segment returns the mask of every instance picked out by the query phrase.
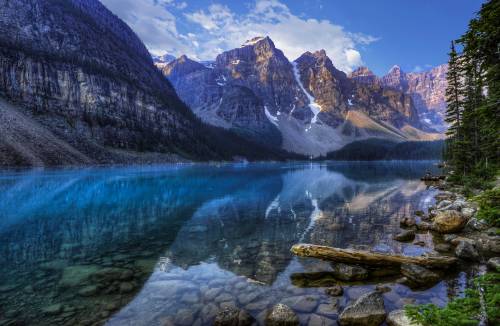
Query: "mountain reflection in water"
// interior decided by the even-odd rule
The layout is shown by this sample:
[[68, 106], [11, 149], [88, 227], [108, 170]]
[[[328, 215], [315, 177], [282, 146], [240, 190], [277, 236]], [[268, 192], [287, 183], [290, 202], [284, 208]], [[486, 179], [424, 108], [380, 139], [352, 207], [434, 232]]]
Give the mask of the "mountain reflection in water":
[[[417, 255], [432, 249], [391, 240], [399, 231], [399, 217], [408, 215], [431, 200], [433, 192], [417, 179], [433, 166], [433, 162], [374, 162], [368, 163], [317, 163], [225, 165], [217, 166], [204, 165], [73, 169], [42, 171], [4, 172], [0, 177], [0, 321], [30, 324], [90, 324], [107, 322], [111, 325], [174, 325], [210, 324], [221, 307], [232, 305], [244, 308], [261, 322], [267, 309], [278, 302], [286, 303], [298, 313], [302, 323], [312, 320], [333, 321], [346, 304], [375, 286], [377, 282], [345, 285], [345, 295], [337, 299], [324, 295], [324, 284], [302, 278], [332, 270], [330, 264], [312, 259], [299, 259], [290, 254], [290, 248], [294, 243], [303, 242]], [[423, 291], [413, 291], [391, 279], [385, 281], [393, 290], [384, 294], [387, 306], [394, 309], [410, 302], [431, 302], [444, 305], [449, 295], [461, 289], [467, 276], [460, 274]], [[417, 239], [431, 245], [431, 234], [418, 234]]]

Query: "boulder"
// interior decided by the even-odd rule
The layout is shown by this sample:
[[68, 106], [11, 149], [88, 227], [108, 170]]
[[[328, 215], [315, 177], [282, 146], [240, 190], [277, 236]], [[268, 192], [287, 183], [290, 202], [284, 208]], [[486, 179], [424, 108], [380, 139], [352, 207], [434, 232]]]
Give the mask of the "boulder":
[[421, 324], [420, 323], [412, 322], [410, 318], [406, 316], [405, 311], [402, 309], [398, 310], [395, 310], [389, 313], [387, 317], [386, 322], [389, 326], [421, 326]]
[[445, 234], [443, 237], [444, 241], [449, 242], [450, 242], [458, 237], [458, 235], [454, 234]]
[[266, 325], [271, 326], [294, 326], [299, 325], [299, 320], [297, 316], [291, 308], [286, 305], [280, 303], [274, 306], [271, 310], [266, 317]]
[[465, 227], [465, 230], [468, 231], [482, 231], [488, 229], [488, 227], [489, 227], [487, 223], [481, 220], [479, 220], [475, 218], [470, 218], [467, 223]]
[[345, 326], [353, 325], [372, 326], [378, 326], [385, 320], [386, 314], [384, 303], [384, 301], [381, 294], [377, 292], [370, 292], [360, 297], [353, 303], [346, 307], [339, 317], [340, 325]]
[[430, 270], [418, 265], [414, 264], [402, 264], [401, 267], [401, 274], [407, 278], [411, 282], [418, 286], [430, 286], [436, 283], [441, 278], [438, 274]]
[[461, 199], [457, 199], [450, 205], [450, 209], [457, 210], [457, 211], [461, 211], [462, 209], [463, 208], [467, 206], [465, 200]]
[[220, 310], [217, 314], [214, 321], [214, 325], [221, 326], [249, 326], [253, 324], [255, 320], [249, 313], [245, 311], [232, 306], [227, 306]]
[[417, 229], [421, 231], [425, 231], [432, 230], [433, 228], [433, 224], [426, 222], [423, 221], [418, 224], [417, 225]]
[[325, 290], [325, 293], [331, 296], [339, 296], [343, 294], [343, 290], [342, 286], [338, 285], [337, 285], [330, 287]]
[[443, 210], [445, 211], [440, 211], [434, 219], [433, 226], [434, 230], [440, 233], [454, 233], [462, 230], [466, 223], [467, 223], [467, 219], [459, 212], [454, 210]]
[[450, 192], [441, 192], [435, 196], [436, 201], [440, 202], [441, 201], [446, 200], [450, 201], [455, 199], [456, 197], [456, 195]]
[[346, 281], [352, 281], [363, 280], [368, 278], [368, 272], [365, 268], [355, 265], [350, 265], [341, 263], [337, 263], [333, 265], [333, 270], [332, 272], [335, 278]]
[[469, 219], [473, 217], [475, 213], [475, 209], [474, 209], [470, 207], [465, 207], [461, 209], [461, 212], [464, 217]]
[[467, 241], [460, 241], [457, 246], [455, 250], [455, 255], [460, 258], [465, 260], [478, 261], [480, 257], [479, 258], [479, 254], [474, 246], [471, 242]]
[[415, 237], [415, 231], [411, 230], [406, 230], [396, 235], [393, 239], [399, 241], [412, 241]]
[[312, 314], [307, 325], [310, 326], [336, 326], [337, 324], [334, 320], [321, 315], [316, 314]]
[[440, 244], [435, 244], [434, 249], [435, 251], [440, 252], [447, 252], [451, 251], [452, 248], [451, 245], [450, 245], [446, 243], [438, 243]]
[[448, 200], [444, 200], [440, 202], [437, 205], [437, 209], [440, 210], [450, 206], [452, 203], [452, 202]]
[[416, 225], [416, 219], [413, 217], [403, 217], [400, 221], [400, 226], [405, 228], [412, 227]]
[[487, 263], [488, 268], [494, 271], [500, 272], [500, 257], [492, 257], [494, 258], [490, 258]]

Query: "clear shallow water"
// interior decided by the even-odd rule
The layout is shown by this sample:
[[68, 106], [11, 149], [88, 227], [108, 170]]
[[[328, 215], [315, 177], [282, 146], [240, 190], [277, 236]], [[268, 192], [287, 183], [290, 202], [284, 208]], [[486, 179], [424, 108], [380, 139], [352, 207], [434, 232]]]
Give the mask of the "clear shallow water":
[[114, 168], [94, 168], [0, 173], [0, 324], [44, 324], [175, 325], [210, 324], [221, 306], [234, 305], [246, 309], [258, 320], [263, 320], [266, 309], [279, 302], [286, 303], [298, 313], [302, 323], [334, 320], [346, 304], [382, 283], [392, 289], [383, 295], [388, 310], [410, 303], [446, 303], [448, 296], [460, 292], [469, 276], [464, 273], [447, 275], [446, 279], [429, 289], [412, 290], [390, 278], [372, 279], [363, 283], [344, 283], [344, 296], [336, 298], [324, 294], [325, 287], [338, 283], [330, 276], [331, 265], [317, 260], [293, 257], [289, 251], [293, 244], [302, 242], [416, 255], [432, 250], [431, 234], [418, 234], [416, 240], [426, 242], [426, 247], [393, 241], [391, 237], [400, 232], [399, 219], [432, 202], [433, 191], [418, 180], [428, 170], [433, 169], [433, 162], [377, 162], [372, 163], [315, 163], [227, 165], [218, 166], [196, 165]]

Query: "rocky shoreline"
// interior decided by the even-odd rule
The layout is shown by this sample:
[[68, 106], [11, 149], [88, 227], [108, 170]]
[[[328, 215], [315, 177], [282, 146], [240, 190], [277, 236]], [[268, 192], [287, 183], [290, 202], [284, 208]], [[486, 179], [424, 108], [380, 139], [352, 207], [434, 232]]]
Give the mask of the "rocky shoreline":
[[[413, 241], [417, 232], [432, 232], [433, 238], [433, 251], [425, 255], [430, 256], [447, 256], [459, 258], [459, 264], [477, 264], [480, 270], [485, 271], [487, 268], [497, 272], [500, 268], [500, 238], [497, 227], [492, 227], [483, 221], [477, 219], [478, 205], [474, 202], [467, 200], [457, 189], [447, 184], [445, 180], [440, 180], [427, 185], [443, 190], [435, 196], [435, 204], [427, 207], [427, 214], [422, 211], [415, 211], [415, 216], [405, 217], [400, 220], [403, 231], [393, 238], [398, 241]], [[384, 321], [390, 326], [416, 326], [420, 324], [411, 321], [403, 309], [387, 312], [384, 304], [383, 293], [392, 290], [380, 283], [373, 291], [362, 295], [352, 303], [348, 304], [338, 316], [338, 324], [343, 325], [355, 325], [374, 326], [381, 325]], [[417, 264], [403, 263], [400, 267], [401, 278], [396, 281], [412, 288], [430, 288], [442, 280], [443, 273], [435, 269], [423, 267]], [[269, 310], [265, 320], [265, 325], [299, 325], [300, 321], [293, 309], [283, 303], [279, 303]], [[373, 271], [368, 270], [363, 264], [357, 265], [338, 263], [335, 266], [335, 278], [347, 281], [355, 281], [366, 280]], [[216, 320], [216, 325], [250, 325], [256, 321], [252, 319], [243, 318], [247, 322], [242, 322], [241, 315], [248, 316], [243, 312], [237, 313], [233, 312], [231, 321], [227, 319], [228, 314], [221, 310]], [[344, 289], [339, 285], [324, 290], [333, 297], [342, 295]], [[335, 320], [323, 319], [319, 321], [321, 325], [336, 325]], [[314, 321], [310, 319], [309, 324], [313, 325]]]

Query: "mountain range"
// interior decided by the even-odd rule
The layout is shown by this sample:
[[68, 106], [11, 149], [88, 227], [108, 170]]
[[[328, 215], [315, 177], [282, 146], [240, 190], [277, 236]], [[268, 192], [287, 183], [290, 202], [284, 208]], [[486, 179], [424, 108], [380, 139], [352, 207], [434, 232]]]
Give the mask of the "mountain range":
[[278, 159], [284, 157], [279, 151], [260, 147], [227, 130], [213, 127], [200, 121], [178, 97], [174, 88], [155, 66], [150, 54], [142, 42], [128, 26], [97, 0], [0, 0], [0, 131], [0, 165], [40, 165], [122, 163], [189, 160], [231, 160], [238, 156], [256, 159]]
[[406, 73], [396, 68], [380, 79], [363, 67], [349, 74], [337, 70], [324, 51], [307, 52], [291, 63], [268, 37], [256, 37], [238, 48], [221, 53], [214, 62], [197, 62], [184, 56], [177, 58], [167, 55], [152, 57], [143, 43], [129, 27], [97, 0], [0, 0], [0, 165], [57, 165], [113, 163], [143, 163], [188, 160], [291, 159], [323, 155], [353, 141], [374, 137], [398, 141], [435, 139], [441, 137], [446, 65], [422, 74]]
[[170, 81], [181, 98], [202, 121], [212, 125], [232, 130], [249, 139], [301, 154], [313, 156], [324, 155], [354, 141], [373, 137], [399, 141], [441, 139], [444, 128], [442, 116], [445, 107], [444, 92], [446, 85], [446, 64], [422, 73], [404, 73], [399, 66], [394, 66], [387, 75], [380, 78], [376, 76], [366, 67], [361, 67], [348, 74], [337, 69], [324, 50], [305, 53], [291, 63], [269, 37], [257, 37], [246, 42], [240, 47], [222, 53], [210, 64], [197, 62], [184, 55], [167, 63], [156, 64]]

